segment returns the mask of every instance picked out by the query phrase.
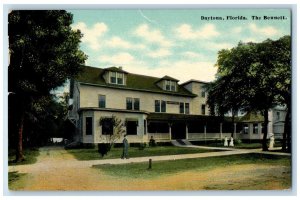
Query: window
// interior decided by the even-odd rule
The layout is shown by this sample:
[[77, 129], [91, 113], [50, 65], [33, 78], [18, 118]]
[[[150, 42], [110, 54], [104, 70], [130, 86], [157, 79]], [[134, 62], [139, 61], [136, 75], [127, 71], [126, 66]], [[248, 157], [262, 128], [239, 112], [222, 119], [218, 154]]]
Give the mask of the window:
[[155, 112], [160, 112], [160, 100], [155, 100]]
[[205, 115], [205, 108], [206, 108], [205, 104], [202, 104], [201, 107], [201, 114], [204, 115]]
[[162, 101], [158, 100], [155, 100], [155, 112], [166, 112], [166, 101], [160, 100]]
[[253, 124], [253, 134], [258, 134], [258, 124]]
[[177, 82], [173, 81], [171, 83], [171, 91], [176, 91], [176, 83]]
[[162, 99], [161, 104], [161, 112], [166, 112], [166, 101], [163, 101]]
[[113, 84], [124, 85], [124, 73], [114, 72], [110, 72], [110, 83]]
[[105, 108], [106, 106], [106, 96], [104, 95], [99, 95], [99, 103], [98, 101], [99, 105], [98, 104], [99, 108]]
[[137, 135], [137, 131], [138, 121], [126, 121], [126, 134], [129, 135]]
[[201, 89], [201, 97], [204, 98], [206, 97], [206, 91], [205, 86], [202, 86]]
[[189, 114], [190, 113], [189, 110], [189, 103], [185, 103], [185, 114]]
[[126, 109], [129, 110], [140, 110], [140, 99], [138, 98], [133, 98], [130, 97], [126, 98]]
[[171, 82], [172, 81], [166, 80], [166, 90], [169, 91], [170, 91], [171, 85], [170, 81]]
[[128, 110], [132, 110], [133, 106], [132, 108], [132, 98], [128, 97], [127, 99], [126, 97], [126, 109]]
[[92, 135], [93, 129], [93, 124], [92, 119], [94, 118], [90, 117], [86, 117], [86, 135]]
[[280, 120], [280, 112], [276, 112], [277, 120]]
[[180, 102], [180, 113], [183, 114], [184, 114], [184, 103]]
[[111, 72], [110, 75], [111, 73], [110, 79], [110, 83], [116, 84], [116, 72]]
[[134, 110], [140, 110], [140, 99], [138, 98], [134, 98]]
[[101, 122], [102, 130], [102, 135], [112, 135], [113, 133], [113, 123], [112, 118], [104, 118], [104, 120], [103, 118]]
[[123, 73], [117, 73], [117, 84], [123, 85]]
[[176, 82], [175, 81], [167, 80], [165, 82], [165, 89], [168, 91], [176, 91]]

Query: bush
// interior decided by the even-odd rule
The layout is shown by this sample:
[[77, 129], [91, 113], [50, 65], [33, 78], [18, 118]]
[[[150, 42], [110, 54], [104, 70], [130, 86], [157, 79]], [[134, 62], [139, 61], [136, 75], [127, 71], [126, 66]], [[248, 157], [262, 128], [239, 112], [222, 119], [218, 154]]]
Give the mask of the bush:
[[237, 144], [241, 144], [242, 142], [242, 140], [240, 139], [236, 139], [235, 142]]
[[100, 157], [104, 157], [104, 155], [108, 155], [107, 154], [110, 150], [111, 148], [109, 144], [105, 143], [99, 143], [98, 146], [98, 153], [102, 156]]
[[140, 143], [139, 148], [139, 150], [144, 150], [146, 147], [146, 143]]

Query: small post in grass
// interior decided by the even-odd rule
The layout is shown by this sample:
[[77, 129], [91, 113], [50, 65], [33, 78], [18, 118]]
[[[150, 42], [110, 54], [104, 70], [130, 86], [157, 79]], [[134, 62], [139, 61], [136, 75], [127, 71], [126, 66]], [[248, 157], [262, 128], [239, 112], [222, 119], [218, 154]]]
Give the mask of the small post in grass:
[[151, 169], [152, 169], [152, 159], [149, 159], [149, 163], [148, 170]]

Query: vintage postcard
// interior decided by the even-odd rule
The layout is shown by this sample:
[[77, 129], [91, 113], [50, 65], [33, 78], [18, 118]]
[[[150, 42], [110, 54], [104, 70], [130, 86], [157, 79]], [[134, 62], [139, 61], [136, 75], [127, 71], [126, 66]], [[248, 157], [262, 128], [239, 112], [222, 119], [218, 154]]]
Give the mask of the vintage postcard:
[[196, 8], [155, 9], [155, 8], [64, 10], [13, 10], [8, 13], [9, 56], [8, 79], [8, 187], [11, 192], [26, 191], [215, 191], [274, 191], [291, 192], [293, 179], [291, 143], [293, 139], [291, 126], [292, 22], [292, 10], [284, 8]]

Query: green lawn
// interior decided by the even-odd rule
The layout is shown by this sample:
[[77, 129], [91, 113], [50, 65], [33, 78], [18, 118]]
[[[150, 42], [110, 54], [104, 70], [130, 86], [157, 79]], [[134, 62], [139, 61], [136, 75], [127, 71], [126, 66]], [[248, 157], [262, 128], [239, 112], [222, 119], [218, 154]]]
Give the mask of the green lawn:
[[[171, 146], [157, 146], [155, 147], [146, 147], [145, 149], [141, 150], [139, 148], [135, 147], [130, 147], [128, 153], [129, 153], [129, 157], [133, 158], [134, 157], [157, 156], [166, 155], [171, 155], [184, 154], [197, 153], [214, 152], [219, 150], [200, 149], [192, 148], [179, 147]], [[97, 149], [68, 149], [67, 151], [75, 156], [76, 159], [81, 160], [90, 160], [107, 159], [120, 158], [122, 153], [122, 148], [112, 148], [110, 152], [102, 158], [98, 152]]]
[[[229, 148], [246, 149], [255, 149], [262, 148], [262, 144], [258, 142], [248, 143], [243, 142], [239, 143], [234, 142], [234, 147], [227, 147]], [[195, 145], [203, 146], [216, 147], [224, 147], [224, 142], [219, 140], [215, 141], [208, 141], [205, 145], [203, 142], [199, 143], [195, 142], [191, 142]], [[279, 141], [275, 143], [274, 147], [281, 147], [281, 143]], [[268, 142], [267, 145], [269, 144]]]
[[15, 150], [9, 150], [8, 157], [9, 162], [7, 163], [10, 165], [16, 165], [31, 164], [35, 163], [37, 160], [38, 155], [39, 157], [39, 150], [36, 148], [32, 148], [28, 149], [24, 149], [23, 152], [25, 159], [23, 162], [15, 162]]
[[287, 156], [279, 156], [259, 154], [245, 154], [241, 155], [237, 155], [214, 157], [210, 157], [193, 159], [189, 159], [166, 161], [153, 161], [152, 168], [150, 171], [148, 168], [148, 163], [135, 163], [115, 165], [97, 165], [93, 167], [101, 170], [110, 175], [118, 177], [139, 178], [155, 178], [161, 176], [168, 175], [185, 171], [189, 170], [204, 171], [208, 171], [217, 168], [221, 168], [227, 166], [239, 165], [246, 164], [266, 164], [271, 166], [276, 165], [291, 166], [291, 158]]
[[13, 172], [9, 172], [8, 175], [8, 185], [10, 190], [18, 190], [22, 188], [23, 186], [24, 188], [24, 177], [28, 174], [23, 173]]

